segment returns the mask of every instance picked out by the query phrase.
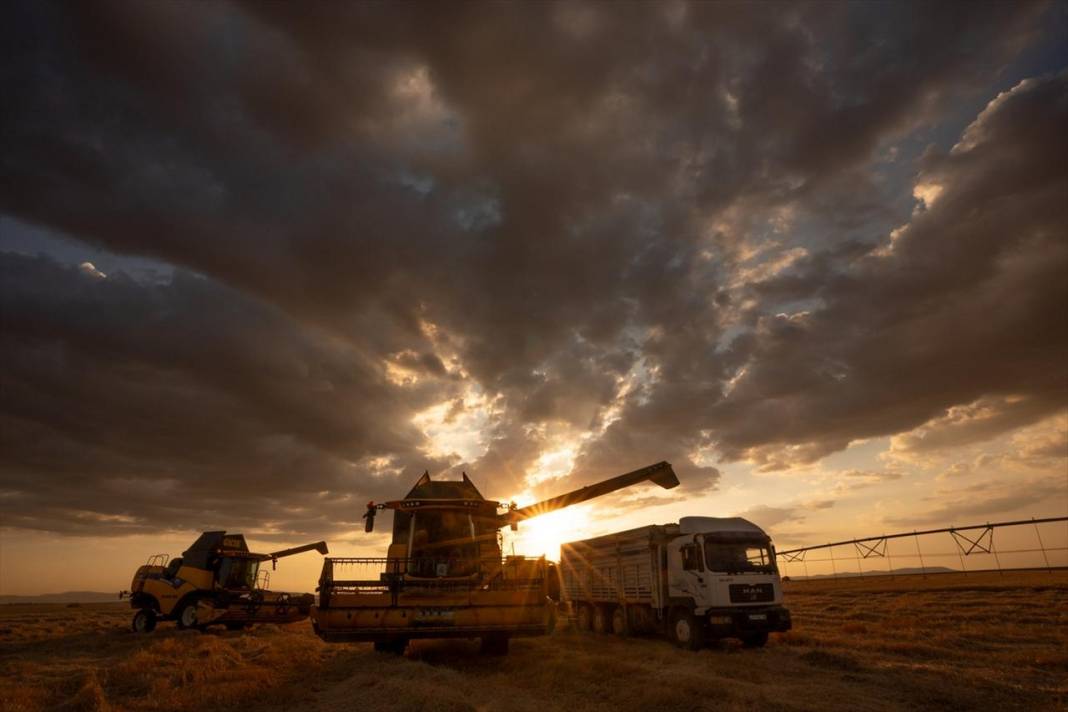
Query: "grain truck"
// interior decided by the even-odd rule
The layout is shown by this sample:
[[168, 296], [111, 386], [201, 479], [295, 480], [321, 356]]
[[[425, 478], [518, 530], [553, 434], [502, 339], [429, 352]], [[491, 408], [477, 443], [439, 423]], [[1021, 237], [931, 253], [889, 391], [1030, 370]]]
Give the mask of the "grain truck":
[[526, 519], [580, 503], [647, 481], [668, 489], [680, 484], [668, 462], [661, 462], [524, 507], [485, 499], [465, 473], [459, 481], [433, 480], [426, 472], [402, 500], [368, 504], [365, 530], [373, 531], [375, 515], [385, 508], [393, 511], [392, 541], [384, 558], [326, 557], [319, 583], [319, 603], [310, 610], [314, 631], [326, 642], [372, 641], [379, 652], [402, 653], [410, 640], [422, 638], [480, 638], [483, 652], [494, 655], [506, 654], [511, 637], [545, 635], [553, 629], [560, 591], [555, 565], [543, 557], [503, 556], [499, 529], [506, 526], [516, 528]]
[[602, 633], [665, 632], [681, 647], [695, 651], [711, 639], [736, 637], [747, 647], [761, 647], [767, 642], [769, 632], [787, 631], [792, 626], [789, 612], [782, 604], [782, 588], [771, 540], [761, 528], [743, 518], [683, 517], [678, 523], [648, 526], [566, 544], [561, 547], [560, 568], [564, 599], [569, 601], [579, 629]]

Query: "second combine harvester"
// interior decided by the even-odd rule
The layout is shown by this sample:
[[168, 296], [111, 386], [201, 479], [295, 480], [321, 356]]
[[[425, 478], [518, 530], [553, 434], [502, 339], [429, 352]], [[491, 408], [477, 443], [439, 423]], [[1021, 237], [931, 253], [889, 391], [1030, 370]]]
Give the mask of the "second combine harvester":
[[543, 557], [503, 556], [498, 530], [508, 525], [515, 529], [521, 521], [648, 481], [669, 489], [680, 484], [669, 463], [662, 462], [521, 508], [485, 499], [465, 474], [461, 481], [434, 481], [425, 473], [403, 500], [368, 505], [366, 531], [372, 531], [376, 513], [382, 509], [394, 510], [392, 540], [385, 558], [325, 558], [319, 586], [320, 600], [310, 613], [316, 633], [326, 641], [374, 641], [377, 650], [400, 653], [412, 638], [480, 638], [484, 653], [506, 654], [510, 637], [548, 634], [554, 623], [560, 583], [554, 565]]

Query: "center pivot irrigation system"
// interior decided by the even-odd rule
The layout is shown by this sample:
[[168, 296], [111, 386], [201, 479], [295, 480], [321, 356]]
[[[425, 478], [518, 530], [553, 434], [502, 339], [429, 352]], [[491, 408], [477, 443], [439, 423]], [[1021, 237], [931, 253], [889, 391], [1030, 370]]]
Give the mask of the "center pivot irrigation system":
[[[880, 535], [777, 551], [784, 574], [795, 578], [879, 576], [918, 573], [924, 575], [935, 573], [993, 571], [1003, 572], [1022, 569], [1064, 569], [1068, 563], [1068, 517], [1049, 517], [933, 529]], [[995, 530], [1032, 526], [1037, 546], [1026, 548], [996, 548], [995, 543]], [[932, 542], [936, 535], [948, 534], [955, 546], [953, 551], [924, 551], [920, 541]], [[886, 560], [886, 570], [864, 570], [864, 561]], [[989, 557], [986, 561], [995, 565], [969, 568], [967, 561], [981, 556]], [[930, 562], [949, 558], [951, 563], [959, 563], [960, 569], [934, 565]], [[1028, 558], [1027, 566], [1008, 566], [1005, 559], [1019, 559], [1023, 556]], [[895, 559], [899, 562], [915, 562], [920, 565], [905, 570], [893, 568]], [[895, 552], [889, 542], [905, 539]], [[1048, 526], [1058, 523], [1066, 524], [1062, 529]], [[856, 572], [849, 569], [845, 564], [855, 564]], [[1043, 537], [1041, 525], [1046, 525], [1047, 535]], [[813, 564], [819, 571], [812, 571], [808, 565]]]

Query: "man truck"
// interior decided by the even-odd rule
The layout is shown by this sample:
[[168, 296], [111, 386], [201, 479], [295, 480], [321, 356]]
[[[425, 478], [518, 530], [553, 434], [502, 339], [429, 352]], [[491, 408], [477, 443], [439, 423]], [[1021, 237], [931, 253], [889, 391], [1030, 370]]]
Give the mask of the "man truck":
[[562, 545], [560, 567], [564, 599], [569, 601], [579, 629], [602, 633], [665, 632], [683, 649], [698, 650], [710, 639], [738, 637], [746, 647], [761, 647], [767, 642], [769, 633], [790, 630], [790, 613], [782, 604], [782, 588], [770, 537], [756, 525], [742, 518], [682, 517], [678, 523], [648, 526]]

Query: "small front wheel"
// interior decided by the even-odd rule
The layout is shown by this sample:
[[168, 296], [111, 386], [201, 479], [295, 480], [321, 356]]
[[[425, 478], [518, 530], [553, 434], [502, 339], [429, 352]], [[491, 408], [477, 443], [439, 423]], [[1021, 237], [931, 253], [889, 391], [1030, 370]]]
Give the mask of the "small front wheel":
[[176, 618], [177, 626], [181, 629], [191, 629], [197, 627], [197, 604], [195, 600], [184, 604], [179, 610]]
[[150, 609], [140, 609], [134, 615], [132, 621], [132, 630], [136, 633], [150, 633], [156, 628], [157, 618], [154, 611]]

